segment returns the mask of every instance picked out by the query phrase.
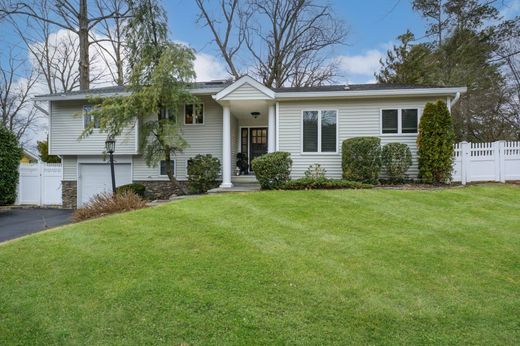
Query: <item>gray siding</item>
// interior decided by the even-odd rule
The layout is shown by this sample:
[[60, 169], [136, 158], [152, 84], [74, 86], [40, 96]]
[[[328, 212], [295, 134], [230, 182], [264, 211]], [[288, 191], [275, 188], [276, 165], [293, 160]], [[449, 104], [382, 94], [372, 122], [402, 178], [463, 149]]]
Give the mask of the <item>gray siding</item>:
[[267, 96], [254, 87], [249, 84], [250, 83], [245, 83], [227, 95], [222, 99], [227, 100], [248, 100], [261, 99], [265, 99]]
[[[342, 174], [341, 161], [341, 144], [343, 140], [354, 137], [365, 136], [379, 136], [383, 145], [392, 142], [406, 143], [411, 149], [413, 156], [413, 165], [407, 174], [414, 178], [417, 174], [416, 135], [380, 135], [380, 109], [385, 108], [419, 108], [420, 116], [426, 102], [436, 100], [432, 98], [394, 98], [392, 99], [370, 99], [317, 101], [302, 101], [280, 102], [279, 107], [279, 150], [290, 152], [293, 160], [292, 178], [297, 178], [302, 176], [310, 164], [318, 163], [327, 170], [327, 177], [340, 178]], [[302, 141], [301, 134], [302, 110], [327, 109], [338, 110], [338, 154], [302, 153], [301, 149]]]
[[[105, 147], [106, 133], [102, 133], [98, 130], [94, 130], [94, 132], [86, 138], [79, 139], [84, 129], [83, 123], [82, 110], [84, 105], [89, 103], [85, 101], [53, 101], [51, 104], [50, 129], [50, 153], [60, 155], [99, 155], [103, 152]], [[136, 131], [134, 126], [126, 131], [116, 139], [116, 154], [136, 154]]]
[[[189, 147], [185, 149], [183, 153], [177, 154], [175, 158], [176, 162], [175, 173], [178, 180], [186, 180], [186, 165], [188, 159], [198, 154], [211, 154], [216, 157], [222, 162], [222, 132], [223, 124], [222, 107], [209, 96], [205, 96], [200, 98], [204, 104], [204, 124], [196, 125], [182, 125], [182, 131], [184, 139], [188, 142]], [[144, 158], [140, 155], [133, 156], [133, 180], [167, 180], [167, 176], [161, 176], [159, 166], [153, 167], [147, 166]], [[185, 123], [182, 119], [181, 124]], [[232, 119], [232, 127], [234, 122]]]
[[63, 180], [68, 181], [76, 181], [77, 179], [77, 157], [75, 156], [62, 156], [63, 174]]

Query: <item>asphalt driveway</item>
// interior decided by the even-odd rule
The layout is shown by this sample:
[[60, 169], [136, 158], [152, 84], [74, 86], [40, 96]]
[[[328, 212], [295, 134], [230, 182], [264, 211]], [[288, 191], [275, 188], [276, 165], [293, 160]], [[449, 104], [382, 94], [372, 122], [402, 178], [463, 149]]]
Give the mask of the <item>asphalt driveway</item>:
[[66, 224], [71, 222], [72, 210], [62, 209], [38, 208], [14, 208], [12, 209], [4, 209], [0, 210], [0, 242], [9, 240], [57, 226]]

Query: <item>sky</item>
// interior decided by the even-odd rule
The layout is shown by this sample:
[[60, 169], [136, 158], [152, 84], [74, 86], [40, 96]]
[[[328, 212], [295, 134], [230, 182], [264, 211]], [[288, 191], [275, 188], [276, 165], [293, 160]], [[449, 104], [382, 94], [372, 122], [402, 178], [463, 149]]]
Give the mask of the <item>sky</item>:
[[[379, 60], [393, 44], [397, 42], [397, 37], [408, 29], [412, 31], [417, 38], [424, 37], [425, 21], [420, 15], [412, 10], [411, 0], [331, 0], [336, 16], [344, 20], [349, 30], [346, 45], [337, 48], [334, 52], [340, 60], [342, 76], [338, 83], [361, 83], [374, 82], [374, 74], [380, 67]], [[212, 37], [208, 28], [196, 23], [197, 7], [192, 0], [170, 0], [165, 2], [172, 37], [176, 40], [188, 43], [198, 52], [196, 67], [199, 80], [218, 79], [226, 76], [225, 66], [219, 62], [218, 53], [211, 41]], [[504, 15], [509, 18], [520, 14], [520, 0], [505, 0], [499, 7]]]

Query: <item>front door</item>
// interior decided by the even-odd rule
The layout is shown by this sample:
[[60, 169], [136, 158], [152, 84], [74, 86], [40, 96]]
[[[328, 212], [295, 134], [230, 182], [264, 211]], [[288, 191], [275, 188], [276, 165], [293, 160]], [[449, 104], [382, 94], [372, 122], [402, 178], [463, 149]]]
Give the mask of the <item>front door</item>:
[[267, 133], [268, 129], [265, 127], [261, 127], [259, 128], [250, 128], [249, 139], [249, 157], [250, 169], [252, 172], [251, 164], [252, 160], [257, 157], [266, 154], [268, 150], [268, 146], [267, 141], [268, 137]]

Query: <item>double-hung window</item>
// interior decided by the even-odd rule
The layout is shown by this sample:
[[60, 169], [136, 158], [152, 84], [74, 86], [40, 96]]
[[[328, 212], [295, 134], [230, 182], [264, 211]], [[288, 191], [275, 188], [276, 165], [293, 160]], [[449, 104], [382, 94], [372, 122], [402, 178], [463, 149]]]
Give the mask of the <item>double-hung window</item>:
[[418, 127], [419, 113], [418, 109], [414, 108], [408, 109], [385, 109], [381, 110], [381, 134], [416, 134]]
[[185, 107], [185, 119], [184, 121], [185, 125], [204, 124], [204, 105], [202, 104], [186, 104]]
[[[167, 174], [167, 161], [165, 160], [161, 160], [160, 163], [160, 175], [162, 176], [166, 176]], [[175, 176], [176, 174], [176, 163], [175, 159], [171, 159], [170, 161], [173, 175]]]
[[93, 123], [93, 128], [95, 129], [99, 129], [100, 125], [99, 118], [96, 117], [91, 114], [93, 107], [90, 105], [84, 105], [83, 108], [83, 116], [84, 128], [86, 128], [92, 121]]
[[337, 117], [338, 115], [336, 110], [304, 110], [302, 116], [302, 151], [308, 153], [316, 152], [317, 153], [321, 152], [322, 153], [329, 152], [333, 153], [337, 152]]

